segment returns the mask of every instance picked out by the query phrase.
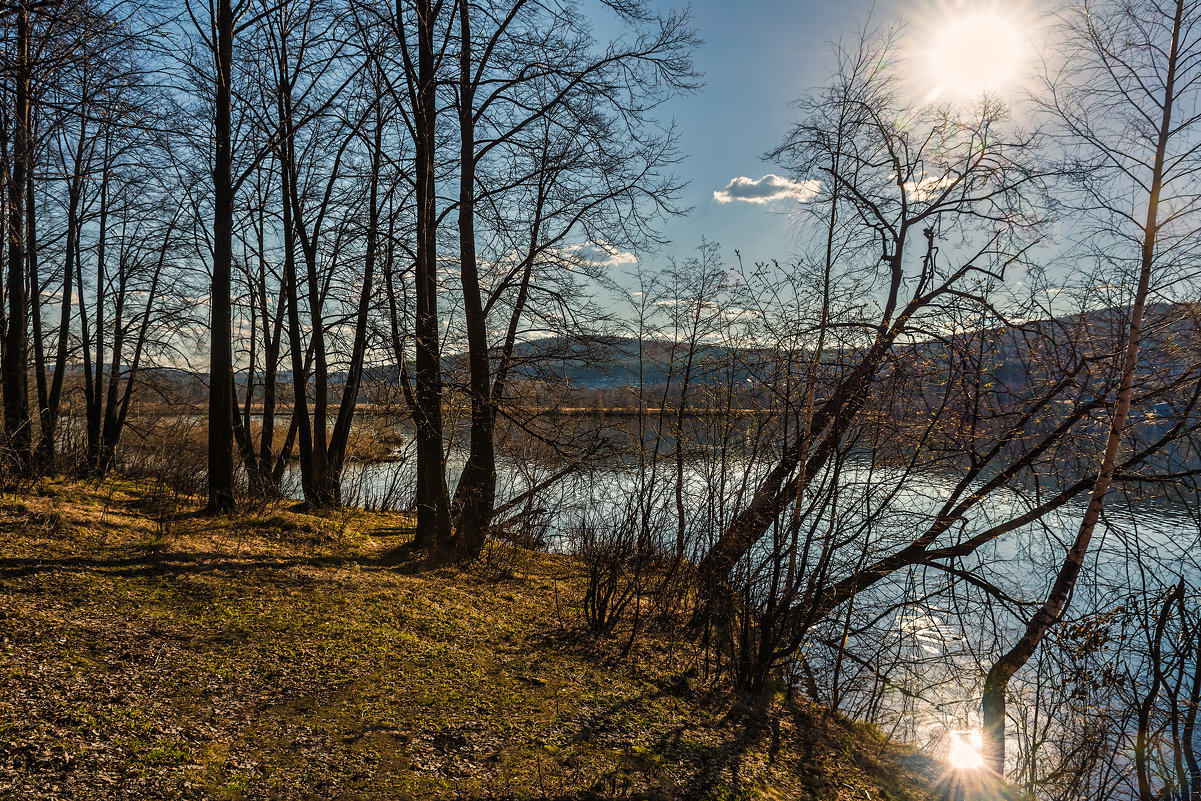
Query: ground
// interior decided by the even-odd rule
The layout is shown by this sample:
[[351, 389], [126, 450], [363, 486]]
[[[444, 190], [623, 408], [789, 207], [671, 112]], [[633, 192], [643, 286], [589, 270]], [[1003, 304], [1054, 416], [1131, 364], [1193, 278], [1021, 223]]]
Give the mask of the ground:
[[652, 629], [623, 657], [623, 641], [585, 636], [578, 611], [579, 570], [572, 558], [494, 546], [483, 563], [466, 570], [429, 570], [402, 545], [412, 535], [406, 517], [347, 511], [315, 515], [276, 505], [217, 520], [189, 512], [189, 499], [153, 486], [113, 480], [100, 483], [44, 482], [0, 503], [0, 799], [133, 799], [682, 798], [932, 799], [930, 762], [784, 691], [759, 701], [738, 696], [704, 675], [696, 651], [677, 633]]

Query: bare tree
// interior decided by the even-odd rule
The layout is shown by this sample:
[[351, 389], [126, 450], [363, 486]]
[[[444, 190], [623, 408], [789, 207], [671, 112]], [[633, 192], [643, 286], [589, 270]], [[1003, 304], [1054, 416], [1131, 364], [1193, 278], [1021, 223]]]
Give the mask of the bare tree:
[[[637, 27], [635, 34], [597, 48], [588, 31], [589, 22], [576, 8], [542, 2], [474, 3], [460, 0], [457, 7], [459, 25], [458, 120], [459, 144], [457, 221], [471, 411], [469, 455], [454, 496], [455, 540], [450, 548], [460, 560], [475, 558], [483, 545], [494, 509], [496, 484], [495, 425], [517, 332], [531, 298], [533, 268], [555, 252], [583, 244], [609, 249], [644, 244], [652, 216], [672, 210], [679, 184], [663, 170], [675, 162], [674, 132], [659, 133], [650, 114], [668, 96], [695, 87], [696, 75], [689, 58], [696, 39], [684, 15], [657, 16], [641, 3], [613, 4], [618, 20]], [[508, 262], [495, 276], [481, 275], [480, 235], [488, 235], [502, 248], [484, 262]], [[505, 332], [498, 353], [492, 356], [489, 327]], [[525, 242], [506, 235], [505, 228], [529, 233]], [[517, 219], [495, 214], [501, 208], [522, 211]], [[524, 206], [513, 206], [504, 196], [522, 197]]]
[[[716, 599], [737, 562], [764, 536], [782, 510], [791, 505], [834, 456], [871, 396], [873, 382], [896, 345], [912, 335], [923, 315], [936, 314], [947, 299], [989, 304], [976, 288], [994, 284], [1022, 250], [1006, 251], [1008, 233], [1020, 233], [1033, 222], [1029, 197], [1037, 188], [1038, 175], [1025, 168], [1032, 140], [1016, 130], [1005, 136], [1004, 109], [986, 103], [971, 120], [939, 107], [907, 109], [899, 96], [891, 66], [892, 42], [872, 32], [859, 48], [841, 52], [841, 72], [831, 88], [807, 108], [808, 115], [780, 152], [804, 179], [826, 192], [820, 202], [851, 223], [839, 246], [839, 270], [861, 283], [858, 289], [884, 298], [873, 319], [855, 319], [866, 345], [802, 427], [790, 433], [773, 468], [763, 478], [749, 501], [700, 562], [699, 569], [708, 593]], [[938, 241], [951, 235], [963, 242], [946, 267]]]
[[[1201, 110], [1198, 105], [1196, 59], [1201, 50], [1199, 7], [1183, 0], [1115, 5], [1093, 2], [1067, 20], [1076, 35], [1061, 77], [1051, 85], [1053, 107], [1075, 145], [1080, 161], [1072, 166], [1081, 179], [1085, 213], [1106, 224], [1111, 238], [1137, 246], [1136, 269], [1118, 391], [1099, 468], [1080, 527], [1045, 600], [1017, 642], [990, 670], [985, 683], [983, 707], [987, 762], [994, 771], [1003, 772], [1005, 761], [1005, 693], [1009, 679], [1030, 657], [1050, 627], [1064, 615], [1083, 564], [1116, 470], [1134, 396], [1144, 315], [1156, 271], [1171, 272], [1160, 288], [1180, 279], [1180, 261], [1195, 251], [1195, 206], [1198, 195], [1193, 176]], [[1114, 188], [1127, 182], [1133, 187], [1127, 203], [1115, 203]], [[1111, 255], [1111, 270], [1125, 276], [1119, 251]]]
[[[445, 548], [451, 537], [450, 503], [444, 466], [443, 393], [438, 296], [438, 178], [439, 115], [444, 101], [438, 87], [444, 84], [453, 15], [445, 0], [415, 0], [393, 4], [355, 4], [356, 26], [379, 27], [389, 33], [390, 43], [377, 43], [373, 55], [395, 107], [402, 115], [413, 146], [411, 171], [414, 186], [415, 222], [412, 253], [415, 303], [413, 308], [414, 374], [411, 385], [407, 374], [400, 374], [412, 412], [416, 444], [416, 507], [418, 518], [415, 545], [425, 549]], [[391, 298], [398, 301], [404, 298], [395, 292], [397, 272], [389, 265], [386, 278]], [[402, 346], [398, 327], [394, 325], [394, 345]], [[404, 364], [403, 353], [396, 353], [398, 363]]]
[[3, 387], [4, 420], [9, 466], [17, 472], [27, 472], [31, 466], [31, 423], [28, 406], [28, 354], [27, 238], [26, 232], [28, 192], [33, 164], [33, 119], [31, 85], [36, 67], [33, 54], [34, 5], [28, 2], [20, 2], [4, 16], [5, 28], [11, 22], [15, 28], [15, 37], [6, 39], [6, 83], [11, 82], [13, 105], [10, 119], [4, 127], [4, 142], [6, 174], [5, 200], [7, 213], [7, 259], [5, 289], [7, 304], [3, 342]]
[[[10, 239], [9, 282], [23, 281], [25, 289], [7, 292], [10, 309], [6, 351], [14, 361], [5, 363], [6, 405], [11, 420], [23, 419], [12, 454], [25, 468], [53, 471], [56, 429], [70, 344], [73, 284], [77, 274], [82, 186], [92, 175], [81, 165], [92, 160], [91, 143], [97, 141], [87, 129], [111, 127], [104, 116], [127, 107], [135, 94], [143, 104], [148, 99], [141, 73], [145, 60], [130, 49], [130, 43], [149, 26], [141, 4], [108, 5], [88, 2], [35, 2], [13, 7], [14, 14], [4, 14], [5, 25], [16, 22], [16, 48], [21, 54], [10, 70], [15, 129], [11, 131], [12, 152], [6, 160], [9, 181], [23, 180], [19, 192], [8, 189], [13, 202], [9, 205]], [[32, 349], [39, 431], [36, 456], [31, 459], [32, 421], [21, 394], [28, 382], [26, 362]], [[57, 189], [62, 178], [69, 183], [66, 222], [67, 251], [56, 265], [59, 220], [55, 218]], [[45, 291], [60, 286], [57, 336], [51, 336], [44, 321]], [[62, 157], [61, 139], [69, 129], [77, 132], [74, 158]], [[52, 375], [48, 372], [47, 343], [57, 340]], [[142, 130], [143, 120], [135, 113], [127, 121], [131, 128]], [[19, 214], [21, 229], [12, 228]], [[19, 314], [14, 308], [18, 303], [25, 307]], [[29, 329], [33, 332], [32, 348], [28, 341]], [[10, 141], [8, 128], [3, 139]]]
[[[213, 115], [212, 131], [194, 131], [195, 148], [211, 159], [211, 234], [203, 238], [211, 256], [209, 349], [208, 456], [208, 509], [212, 512], [227, 512], [234, 507], [235, 472], [234, 467], [235, 392], [232, 324], [234, 216], [236, 194], [261, 161], [276, 147], [278, 140], [250, 123], [250, 108], [240, 107], [236, 116], [234, 106], [235, 83], [245, 79], [235, 68], [234, 39], [256, 26], [274, 7], [260, 9], [246, 1], [235, 5], [229, 0], [215, 0], [207, 4], [188, 3], [185, 8], [196, 35], [190, 51], [186, 49], [179, 56], [193, 96]], [[197, 212], [206, 206], [203, 202], [192, 203]], [[198, 134], [210, 134], [202, 142]]]
[[231, 309], [233, 217], [235, 190], [232, 171], [232, 121], [233, 44], [235, 33], [235, 16], [231, 0], [214, 0], [209, 20], [211, 24], [208, 34], [214, 60], [215, 83], [213, 181], [213, 254], [209, 303], [210, 309], [208, 443], [208, 509], [213, 512], [229, 512], [234, 507], [233, 406], [232, 313]]

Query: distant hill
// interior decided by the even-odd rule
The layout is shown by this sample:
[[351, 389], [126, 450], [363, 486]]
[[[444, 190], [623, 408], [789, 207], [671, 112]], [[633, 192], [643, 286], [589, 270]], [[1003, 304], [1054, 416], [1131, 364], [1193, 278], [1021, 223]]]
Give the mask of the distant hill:
[[[530, 380], [565, 381], [574, 388], [600, 389], [639, 385], [662, 386], [669, 378], [673, 350], [678, 350], [676, 370], [681, 369], [684, 345], [660, 340], [613, 337], [600, 337], [588, 340], [548, 337], [518, 343], [511, 376]], [[898, 345], [893, 353], [917, 360], [944, 360], [950, 352], [982, 339], [1003, 349], [1006, 366], [996, 374], [1012, 388], [1025, 382], [1024, 363], [1032, 338], [1044, 341], [1061, 331], [1076, 337], [1089, 336], [1095, 349], [1107, 338], [1112, 346], [1124, 332], [1129, 310], [1109, 308], [1051, 320], [1025, 322], [1021, 325], [963, 332]], [[741, 349], [702, 343], [693, 354], [692, 381], [696, 383], [755, 380], [776, 353], [768, 344], [761, 348]], [[1165, 358], [1184, 358], [1179, 352], [1168, 353], [1170, 344], [1190, 338], [1201, 339], [1193, 307], [1185, 304], [1158, 304], [1148, 307], [1143, 360], [1161, 362]], [[177, 387], [193, 395], [207, 388], [207, 374], [174, 367], [147, 367], [142, 370], [143, 381]], [[444, 356], [444, 369], [448, 377], [466, 374], [466, 355], [461, 353]], [[395, 383], [397, 375], [395, 366], [377, 366], [367, 372], [368, 381]], [[281, 369], [276, 376], [282, 385], [291, 383], [291, 370]], [[235, 374], [236, 384], [244, 388], [248, 374], [243, 370]], [[338, 371], [330, 374], [333, 385], [340, 384], [346, 375]], [[827, 361], [837, 361], [838, 349], [828, 348]], [[256, 383], [261, 384], [262, 375], [256, 374]], [[1071, 346], [1065, 335], [1064, 348]]]

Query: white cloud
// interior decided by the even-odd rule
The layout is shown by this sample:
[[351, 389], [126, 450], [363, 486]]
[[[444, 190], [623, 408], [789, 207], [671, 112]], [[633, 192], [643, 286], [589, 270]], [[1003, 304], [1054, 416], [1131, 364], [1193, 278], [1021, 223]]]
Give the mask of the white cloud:
[[758, 204], [765, 204], [779, 200], [792, 200], [799, 203], [807, 202], [817, 195], [821, 187], [821, 182], [816, 179], [798, 181], [772, 174], [768, 174], [757, 180], [742, 176], [735, 178], [723, 189], [714, 192], [714, 200], [724, 204], [736, 201]]
[[911, 201], [921, 203], [931, 200], [941, 191], [954, 184], [956, 180], [955, 176], [949, 174], [938, 178], [924, 178], [918, 181], [905, 181], [903, 187], [907, 196]]
[[574, 245], [564, 248], [567, 252], [586, 261], [609, 267], [636, 263], [638, 260], [635, 254], [617, 249], [605, 242], [588, 242], [583, 244]]

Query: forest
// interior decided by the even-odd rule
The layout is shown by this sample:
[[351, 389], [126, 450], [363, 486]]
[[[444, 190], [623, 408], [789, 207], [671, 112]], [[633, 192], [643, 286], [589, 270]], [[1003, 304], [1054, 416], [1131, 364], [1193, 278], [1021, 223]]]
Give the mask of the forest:
[[[704, 99], [703, 38], [690, 9], [644, 0], [7, 0], [0, 7], [0, 204], [5, 226], [0, 453], [0, 798], [896, 798], [1201, 801], [1201, 0], [1106, 0], [1032, 5], [1038, 49], [1022, 82], [963, 95], [915, 88], [913, 30], [901, 4], [868, 12], [822, 53], [824, 83], [795, 93], [786, 133], [767, 154], [796, 246], [771, 260], [746, 259], [737, 242], [669, 242], [667, 225], [690, 214], [685, 146], [673, 110]], [[984, 1], [954, 5], [998, 42], [1017, 13]], [[995, 78], [957, 27], [950, 71]]]

